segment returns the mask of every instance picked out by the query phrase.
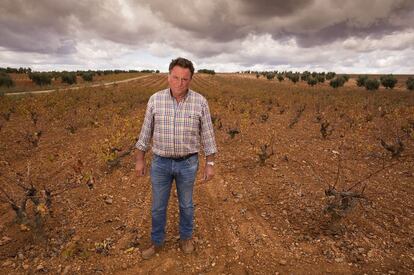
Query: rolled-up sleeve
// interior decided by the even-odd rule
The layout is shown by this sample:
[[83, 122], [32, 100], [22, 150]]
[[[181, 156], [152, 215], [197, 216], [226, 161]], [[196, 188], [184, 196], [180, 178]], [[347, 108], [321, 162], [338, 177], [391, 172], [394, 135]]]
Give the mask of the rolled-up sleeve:
[[154, 104], [153, 95], [149, 100], [147, 106], [144, 120], [138, 140], [135, 145], [136, 148], [142, 151], [146, 151], [150, 148], [149, 147], [153, 133], [154, 127], [154, 113], [153, 115]]
[[214, 135], [214, 131], [211, 118], [209, 107], [207, 101], [205, 100], [202, 104], [202, 110], [201, 123], [200, 128], [201, 142], [203, 146], [205, 155], [207, 156], [213, 154], [217, 152], [217, 148]]

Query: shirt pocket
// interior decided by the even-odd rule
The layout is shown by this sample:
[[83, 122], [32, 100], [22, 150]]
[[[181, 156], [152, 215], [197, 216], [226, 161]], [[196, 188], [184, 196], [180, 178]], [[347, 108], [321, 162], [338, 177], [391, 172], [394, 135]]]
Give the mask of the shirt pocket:
[[195, 113], [193, 114], [185, 114], [184, 117], [183, 122], [184, 120], [184, 128], [186, 133], [191, 134], [197, 134], [199, 129], [200, 121], [200, 115]]
[[158, 134], [163, 135], [167, 134], [171, 132], [171, 130], [170, 130], [173, 125], [174, 121], [174, 117], [169, 115], [160, 113], [156, 113], [154, 116], [154, 122], [155, 120], [154, 127], [154, 132]]

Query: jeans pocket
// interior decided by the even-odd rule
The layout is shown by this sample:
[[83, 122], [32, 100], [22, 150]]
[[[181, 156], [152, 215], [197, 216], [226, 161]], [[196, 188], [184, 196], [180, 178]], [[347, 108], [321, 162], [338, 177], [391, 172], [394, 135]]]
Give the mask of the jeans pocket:
[[195, 156], [192, 156], [185, 160], [187, 165], [191, 167], [196, 166], [194, 165], [198, 165], [198, 155], [193, 155]]

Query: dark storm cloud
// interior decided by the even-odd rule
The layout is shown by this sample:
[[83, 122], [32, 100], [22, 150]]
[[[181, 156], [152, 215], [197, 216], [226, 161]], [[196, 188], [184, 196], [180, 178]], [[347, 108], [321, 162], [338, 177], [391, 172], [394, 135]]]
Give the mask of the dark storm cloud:
[[29, 51], [43, 53], [73, 53], [76, 42], [70, 39], [71, 28], [73, 23], [71, 16], [73, 14], [77, 14], [77, 16], [88, 16], [83, 14], [81, 9], [76, 11], [73, 6], [68, 3], [60, 1], [18, 1], [4, 0], [0, 7], [0, 35], [1, 39], [0, 46], [19, 51]]
[[[380, 0], [374, 1], [331, 1], [317, 0], [271, 1], [265, 0], [253, 1], [245, 0], [211, 1], [205, 2], [181, 1], [166, 5], [165, 1], [156, 0], [147, 3], [151, 10], [162, 20], [168, 23], [171, 27], [183, 30], [191, 34], [190, 38], [201, 39], [210, 39], [218, 43], [225, 43], [245, 38], [249, 34], [263, 35], [269, 32], [276, 41], [290, 36], [296, 39], [299, 46], [308, 47], [327, 44], [339, 40], [344, 40], [350, 37], [372, 37], [377, 38], [396, 31], [400, 31], [413, 27], [414, 7], [414, 2], [409, 0], [401, 1]], [[211, 54], [214, 50], [206, 49], [205, 55]], [[186, 50], [191, 50], [191, 43], [187, 43]]]
[[384, 20], [379, 20], [372, 25], [362, 28], [347, 25], [347, 22], [342, 22], [334, 24], [313, 33], [303, 33], [297, 34], [293, 33], [290, 35], [296, 37], [296, 41], [298, 42], [299, 46], [306, 47], [311, 47], [324, 44], [328, 44], [333, 42], [337, 40], [344, 40], [349, 37], [354, 37], [365, 38], [363, 37], [379, 38], [385, 35], [401, 29], [400, 27], [391, 25]]
[[254, 17], [258, 17], [287, 16], [293, 14], [297, 11], [301, 9], [305, 8], [310, 5], [315, 1], [312, 0], [293, 0], [289, 1], [283, 0], [274, 0], [276, 1], [268, 0], [258, 0], [254, 1], [246, 0], [242, 0], [241, 12], [250, 16]]
[[[289, 34], [295, 37], [300, 47], [311, 47], [331, 43], [338, 40], [344, 40], [350, 37], [354, 37], [361, 38], [368, 37], [372, 39], [379, 39], [384, 36], [391, 33], [405, 30], [414, 27], [411, 23], [414, 9], [414, 2], [410, 1], [406, 1], [395, 5], [393, 8], [386, 13], [382, 13], [381, 9], [374, 11], [369, 10], [369, 5], [361, 8], [367, 12], [362, 14], [366, 16], [362, 18], [365, 22], [360, 22], [361, 18], [356, 18], [349, 15], [338, 22], [330, 24], [325, 27], [319, 29], [311, 30], [305, 33], [299, 32], [293, 32]], [[275, 40], [280, 36], [280, 33], [275, 33]], [[392, 20], [398, 17], [398, 23]]]
[[[222, 42], [227, 42], [245, 36], [253, 27], [240, 24], [232, 17], [238, 13], [233, 4], [229, 1], [207, 1], [195, 3], [189, 0], [179, 1], [173, 3], [171, 2], [167, 4], [162, 0], [156, 0], [148, 2], [148, 7], [162, 20], [166, 22], [175, 28], [189, 32], [196, 38], [208, 38]], [[143, 1], [143, 3], [148, 1]]]
[[[304, 55], [315, 55], [315, 49], [323, 48], [338, 55], [346, 56], [350, 50], [355, 53], [380, 51], [385, 49], [394, 51], [398, 50], [413, 49], [414, 23], [414, 0], [373, 0], [367, 1], [317, 0], [268, 1], [264, 0], [215, 0], [205, 1], [183, 0], [179, 1], [109, 0], [60, 1], [48, 0], [28, 1], [20, 0], [3, 0], [0, 6], [0, 58], [12, 53], [18, 59], [18, 52], [41, 54], [46, 59], [51, 56], [50, 60], [61, 60], [60, 56], [67, 55], [66, 59], [81, 60], [99, 58], [101, 62], [116, 61], [116, 57], [133, 52], [149, 53], [157, 57], [162, 57], [178, 54], [185, 54], [201, 60], [227, 60], [244, 66], [262, 64], [287, 64], [292, 61], [299, 65], [318, 60]], [[397, 35], [402, 42], [388, 37]], [[380, 43], [383, 37], [387, 38], [387, 43]], [[296, 56], [292, 59], [292, 55], [303, 55], [303, 60]], [[387, 60], [380, 64], [387, 64]]]
[[[121, 1], [102, 1], [94, 0], [73, 2], [45, 0], [37, 1], [20, 1], [4, 0], [0, 8], [0, 46], [19, 51], [30, 51], [46, 53], [74, 53], [79, 34], [90, 35], [123, 44], [133, 45], [138, 43], [155, 42], [171, 39], [167, 34], [173, 31], [187, 33], [183, 37], [190, 39], [209, 39], [218, 43], [225, 43], [244, 38], [250, 34], [262, 35], [270, 32], [275, 40], [288, 36], [296, 38], [300, 46], [307, 47], [328, 43], [350, 37], [379, 36], [410, 27], [410, 19], [413, 15], [414, 5], [413, 1], [370, 1], [354, 2], [310, 0], [276, 1], [261, 0], [195, 1], [186, 0], [174, 2], [166, 2], [161, 0], [145, 1], [126, 1], [124, 7]], [[140, 17], [140, 12], [146, 9], [153, 12], [147, 16], [149, 22], [133, 20]], [[166, 30], [155, 30], [157, 24], [165, 24]], [[207, 55], [217, 51], [210, 49], [206, 49]], [[191, 43], [187, 43], [185, 50], [191, 50]], [[122, 12], [125, 10], [133, 17]], [[171, 40], [172, 44], [178, 44]]]
[[0, 6], [0, 46], [17, 51], [22, 51], [44, 53], [71, 54], [76, 51], [77, 40], [92, 37], [99, 37], [120, 43], [133, 44], [138, 40], [137, 35], [140, 34], [139, 38], [152, 34], [154, 30], [144, 24], [138, 26], [134, 29], [130, 29], [128, 23], [128, 18], [124, 18], [121, 12], [122, 8], [120, 2], [114, 1], [106, 2], [97, 0], [79, 1], [56, 1], [50, 0], [28, 1], [22, 1], [4, 0]]

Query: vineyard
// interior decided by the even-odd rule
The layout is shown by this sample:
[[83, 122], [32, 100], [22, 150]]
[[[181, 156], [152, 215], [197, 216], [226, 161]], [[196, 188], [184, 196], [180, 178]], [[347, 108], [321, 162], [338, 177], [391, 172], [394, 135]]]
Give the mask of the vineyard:
[[[191, 88], [205, 96], [209, 102], [218, 148], [216, 175], [211, 182], [202, 182], [203, 162], [202, 158], [195, 190], [195, 253], [184, 255], [178, 245], [178, 208], [175, 190], [171, 194], [168, 216], [166, 247], [156, 257], [145, 262], [139, 255], [150, 243], [151, 215], [151, 189], [149, 175], [139, 179], [135, 174], [134, 145], [143, 121], [147, 100], [154, 92], [167, 87], [166, 74], [141, 74], [147, 76], [129, 82], [35, 95], [0, 96], [0, 273], [19, 274], [43, 273], [60, 274], [162, 274], [279, 274], [324, 274], [328, 273], [355, 274], [369, 273], [413, 274], [414, 268], [414, 93], [398, 85], [392, 90], [381, 88], [373, 92], [356, 86], [354, 77], [336, 90], [324, 82], [313, 86], [302, 82], [280, 81], [244, 74], [195, 74]], [[120, 76], [112, 81], [127, 78]]]

